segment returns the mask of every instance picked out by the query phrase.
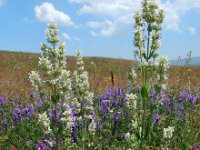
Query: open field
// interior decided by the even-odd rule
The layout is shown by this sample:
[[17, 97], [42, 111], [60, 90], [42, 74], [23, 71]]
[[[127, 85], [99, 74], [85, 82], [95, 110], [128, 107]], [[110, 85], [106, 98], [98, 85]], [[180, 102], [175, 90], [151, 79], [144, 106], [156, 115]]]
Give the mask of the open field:
[[[26, 94], [31, 92], [31, 86], [28, 80], [28, 74], [33, 70], [39, 70], [38, 65], [37, 67], [38, 62], [38, 58], [39, 54], [26, 53], [18, 52], [4, 51], [0, 51], [0, 61], [1, 59], [0, 68], [0, 95], [11, 96], [17, 94], [24, 97]], [[114, 78], [114, 82], [115, 86], [120, 86], [118, 87], [126, 88], [128, 82], [127, 79], [127, 75], [128, 67], [134, 66], [134, 61], [130, 60], [120, 59], [107, 58], [95, 57], [85, 57], [84, 60], [86, 69], [89, 73], [90, 89], [93, 92], [100, 93], [104, 91], [110, 87], [112, 87], [111, 76], [111, 71], [113, 72]], [[168, 74], [169, 74], [169, 79], [168, 83], [170, 87], [175, 88], [173, 89], [185, 88], [188, 81], [188, 76], [192, 77], [191, 78], [191, 88], [194, 90], [199, 90], [200, 86], [200, 67], [170, 67]], [[67, 57], [67, 66], [72, 72], [74, 69], [75, 61], [75, 57], [69, 56], [71, 57]]]
[[[39, 71], [39, 68], [37, 67], [39, 54], [24, 53], [16, 52], [0, 51], [0, 61], [1, 59], [0, 68], [0, 95], [4, 95], [9, 96], [17, 93], [21, 96], [26, 93], [29, 93], [31, 90], [31, 86], [28, 80], [29, 73], [33, 70]], [[109, 58], [91, 57], [85, 57], [84, 60], [86, 68], [89, 73], [89, 79], [90, 83], [92, 83], [90, 87], [91, 91], [100, 92], [105, 91], [108, 87], [112, 87], [111, 78], [111, 70], [114, 75], [114, 80], [115, 86], [125, 87], [127, 80], [126, 74], [129, 66], [133, 66], [134, 62], [130, 60], [116, 59]], [[75, 57], [67, 57], [67, 66], [69, 70], [73, 71], [75, 66]]]
[[[9, 16], [3, 17], [3, 22], [6, 26], [1, 27], [2, 38], [1, 49], [28, 49], [34, 51], [34, 46], [42, 40], [39, 33], [43, 27], [38, 22], [48, 23], [45, 32], [46, 42], [42, 43], [40, 53], [29, 53], [0, 50], [0, 150], [200, 150], [200, 58], [198, 38], [198, 27], [188, 26], [195, 25], [190, 16], [189, 20], [184, 17], [187, 11], [198, 8], [191, 5], [186, 9], [189, 4], [197, 4], [186, 0], [182, 3], [177, 0], [173, 1], [141, 0], [133, 1], [124, 0], [95, 2], [86, 0], [68, 0], [68, 9], [60, 2], [53, 6], [56, 1], [31, 4], [32, 8], [23, 3], [6, 2], [11, 8], [2, 14]], [[65, 56], [65, 45], [64, 41], [70, 41], [69, 48], [73, 50], [77, 47], [88, 50], [85, 56], [108, 56], [108, 49], [111, 57], [115, 56], [119, 58], [83, 57], [81, 51], [77, 48], [75, 56]], [[20, 20], [23, 25], [16, 22], [5, 22], [4, 19], [16, 20], [22, 16], [28, 17]], [[167, 56], [160, 55], [161, 39], [164, 39], [162, 51], [166, 51]], [[37, 18], [33, 19], [33, 14], [29, 16], [25, 8], [34, 11]], [[10, 13], [16, 15], [12, 6], [17, 6], [17, 10], [21, 16], [11, 16]], [[0, 6], [4, 9], [9, 7], [3, 5], [4, 1], [0, 1]], [[186, 50], [190, 50], [185, 58], [181, 58]], [[126, 54], [132, 44], [134, 51]], [[180, 56], [175, 60], [167, 60], [175, 56]], [[134, 56], [129, 60], [120, 58], [131, 58], [128, 56]], [[183, 22], [183, 20], [190, 21], [190, 24]], [[162, 35], [170, 30], [170, 34]], [[18, 11], [21, 6], [23, 11]], [[57, 6], [61, 4], [62, 8]], [[30, 44], [28, 38], [31, 38]]]

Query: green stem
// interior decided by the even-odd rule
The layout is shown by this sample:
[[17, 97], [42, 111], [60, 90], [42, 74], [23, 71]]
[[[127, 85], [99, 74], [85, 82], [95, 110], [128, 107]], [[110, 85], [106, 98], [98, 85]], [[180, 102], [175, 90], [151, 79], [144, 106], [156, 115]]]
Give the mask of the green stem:
[[58, 139], [58, 133], [57, 128], [58, 130], [57, 125], [58, 125], [57, 122], [57, 102], [55, 105], [55, 117], [56, 131], [56, 150], [60, 149], [59, 148]]
[[148, 24], [148, 35], [147, 48], [147, 54], [146, 58], [147, 56], [146, 60], [148, 63], [149, 58], [149, 54], [150, 46], [150, 32], [149, 28], [150, 28]]
[[142, 125], [141, 138], [140, 146], [139, 150], [142, 150], [143, 140], [144, 142], [143, 135], [144, 129], [146, 114], [146, 99], [144, 99], [143, 104], [143, 111], [144, 109], [142, 120]]

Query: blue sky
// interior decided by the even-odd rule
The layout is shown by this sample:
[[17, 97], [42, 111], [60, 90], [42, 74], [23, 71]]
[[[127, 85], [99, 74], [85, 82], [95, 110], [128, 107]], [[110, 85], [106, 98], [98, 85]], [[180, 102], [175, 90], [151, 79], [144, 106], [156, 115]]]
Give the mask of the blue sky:
[[[76, 49], [81, 49], [84, 56], [98, 56], [122, 58], [133, 59], [133, 54], [134, 48], [132, 43], [134, 30], [133, 17], [134, 12], [138, 10], [140, 6], [141, 0], [47, 0], [0, 0], [0, 16], [1, 20], [0, 29], [0, 50], [8, 50], [34, 52], [40, 52], [40, 43], [45, 42], [45, 31], [47, 23], [55, 23], [59, 25], [60, 36], [62, 41], [66, 42], [66, 54], [70, 55], [74, 55]], [[192, 50], [192, 56], [200, 56], [200, 0], [157, 0], [158, 4], [165, 10], [165, 18], [164, 29], [162, 32], [161, 48], [159, 50], [161, 54], [168, 55], [169, 59], [176, 59], [178, 56], [185, 57], [188, 51]]]

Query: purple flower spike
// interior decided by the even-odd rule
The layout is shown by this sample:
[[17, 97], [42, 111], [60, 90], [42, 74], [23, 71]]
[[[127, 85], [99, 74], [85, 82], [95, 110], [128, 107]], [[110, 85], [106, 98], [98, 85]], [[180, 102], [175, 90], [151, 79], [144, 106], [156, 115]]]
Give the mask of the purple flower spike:
[[191, 97], [190, 101], [191, 105], [193, 105], [197, 103], [198, 99], [198, 97], [193, 97], [195, 96]]
[[32, 100], [34, 98], [34, 94], [32, 93], [30, 93], [29, 96]]
[[199, 150], [196, 144], [194, 144], [192, 150]]
[[0, 105], [6, 103], [6, 97], [0, 97]]
[[15, 109], [12, 114], [13, 118], [14, 124], [17, 125], [19, 120], [18, 120], [21, 116], [21, 110], [19, 108], [15, 108]]
[[15, 108], [14, 112], [13, 113], [13, 114], [15, 118], [19, 118], [21, 114], [21, 112], [19, 108]]
[[103, 129], [103, 125], [101, 124], [99, 124], [99, 130], [102, 130]]
[[153, 119], [156, 124], [160, 119], [160, 116], [156, 113], [154, 114], [153, 115]]
[[122, 133], [122, 135], [121, 136], [123, 140], [126, 140], [126, 133]]
[[27, 114], [29, 118], [32, 118], [34, 116], [35, 110], [33, 106], [34, 105], [29, 105], [28, 108], [28, 113]]
[[35, 106], [35, 107], [39, 108], [43, 105], [42, 104], [40, 97], [36, 97]]
[[28, 108], [23, 108], [21, 111], [21, 112], [23, 116], [27, 116], [28, 110]]
[[108, 114], [110, 111], [110, 101], [108, 100], [102, 100], [101, 102], [101, 106], [102, 110], [106, 111]]
[[49, 150], [56, 150], [56, 149], [55, 145], [54, 147], [50, 147]]
[[71, 132], [71, 139], [73, 143], [76, 143], [78, 139], [77, 135], [78, 136], [77, 134], [77, 130], [76, 126], [73, 126]]
[[117, 122], [118, 122], [121, 116], [121, 112], [119, 111], [117, 111], [114, 116], [114, 121]]
[[56, 110], [52, 110], [50, 113], [51, 119], [53, 123], [56, 123]]
[[46, 150], [46, 146], [43, 141], [38, 141], [36, 144], [36, 149], [39, 150]]
[[5, 118], [3, 122], [3, 126], [5, 129], [6, 130], [8, 126], [7, 119]]

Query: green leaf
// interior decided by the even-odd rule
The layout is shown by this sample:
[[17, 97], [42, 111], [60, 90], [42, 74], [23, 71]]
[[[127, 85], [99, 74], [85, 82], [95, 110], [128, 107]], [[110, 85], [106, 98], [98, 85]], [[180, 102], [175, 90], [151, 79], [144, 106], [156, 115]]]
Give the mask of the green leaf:
[[146, 100], [149, 98], [149, 94], [146, 87], [142, 86], [141, 93], [142, 98]]
[[51, 99], [54, 104], [57, 104], [60, 98], [60, 95], [58, 94], [57, 95], [53, 95], [52, 94]]
[[148, 139], [148, 138], [150, 131], [150, 130], [152, 126], [152, 119], [151, 115], [148, 115], [148, 117], [145, 124], [145, 132], [144, 139]]

